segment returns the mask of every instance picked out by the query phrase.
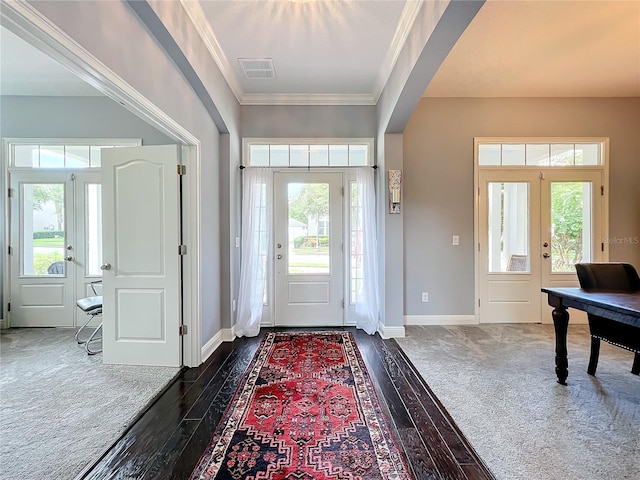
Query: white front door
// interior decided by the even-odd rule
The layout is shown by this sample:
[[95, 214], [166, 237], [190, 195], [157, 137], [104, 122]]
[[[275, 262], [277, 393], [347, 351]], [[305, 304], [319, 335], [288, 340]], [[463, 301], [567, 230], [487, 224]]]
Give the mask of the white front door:
[[344, 319], [343, 286], [342, 173], [320, 172], [275, 172], [274, 179], [275, 245], [274, 250], [275, 280], [275, 324], [279, 326], [342, 326]]
[[106, 149], [102, 150], [103, 256], [103, 354], [105, 363], [176, 366], [181, 366], [181, 338], [179, 332], [181, 321], [181, 273], [178, 247], [180, 240], [179, 177], [176, 170], [180, 162], [178, 145]]
[[[586, 171], [556, 171], [549, 169], [543, 171], [531, 170], [514, 171], [482, 170], [479, 174], [479, 252], [478, 259], [479, 323], [552, 322], [551, 311], [546, 305], [546, 296], [539, 291], [544, 286], [578, 286], [574, 264], [579, 262], [602, 261], [603, 255], [600, 242], [602, 219], [601, 173]], [[584, 321], [586, 317], [578, 313], [571, 318], [575, 322]]]
[[479, 177], [479, 308], [479, 323], [505, 323], [536, 322], [540, 317], [540, 277], [539, 246], [540, 220], [540, 193], [538, 172], [505, 172], [481, 171]]
[[[578, 263], [604, 261], [604, 251], [602, 225], [602, 174], [598, 172], [569, 172], [547, 171], [541, 182], [541, 211], [542, 217], [541, 242], [542, 246], [541, 263], [542, 287], [578, 287], [579, 283], [574, 265]], [[547, 295], [541, 293], [542, 299], [541, 319], [543, 323], [552, 323], [551, 308], [547, 302]], [[572, 323], [587, 323], [587, 316], [583, 311], [572, 310], [571, 315]]]
[[74, 259], [75, 218], [74, 207], [74, 184], [71, 173], [46, 171], [26, 172], [10, 172], [11, 197], [10, 250], [11, 291], [10, 298], [11, 326], [16, 327], [57, 327], [74, 326], [75, 308], [74, 288], [75, 276]]

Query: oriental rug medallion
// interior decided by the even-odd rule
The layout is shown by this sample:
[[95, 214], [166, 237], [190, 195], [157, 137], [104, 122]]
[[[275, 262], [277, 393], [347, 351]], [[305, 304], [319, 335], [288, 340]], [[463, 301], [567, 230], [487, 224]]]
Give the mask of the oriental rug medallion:
[[347, 479], [351, 480], [390, 479], [411, 479], [408, 468], [392, 434], [389, 423], [383, 413], [373, 385], [351, 333], [346, 332], [270, 333], [266, 335], [252, 360], [208, 446], [191, 475], [191, 479], [222, 479], [245, 480], [275, 479], [302, 480]]

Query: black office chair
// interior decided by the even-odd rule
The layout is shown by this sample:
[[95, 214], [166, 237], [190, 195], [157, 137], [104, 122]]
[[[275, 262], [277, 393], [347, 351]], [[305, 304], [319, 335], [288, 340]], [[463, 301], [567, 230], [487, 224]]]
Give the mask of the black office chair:
[[[612, 344], [634, 352], [635, 356], [631, 372], [636, 375], [640, 374], [640, 330], [636, 327], [607, 319], [593, 314], [588, 314], [588, 318], [591, 336], [591, 353], [587, 373], [591, 375], [595, 375], [599, 356], [600, 340], [604, 340]], [[625, 263], [583, 263], [575, 265], [581, 288], [594, 291], [601, 290], [611, 290], [627, 292], [640, 291], [640, 277], [632, 265]]]
[[102, 322], [97, 326], [86, 340], [82, 340], [80, 336], [83, 331], [96, 316], [102, 316], [102, 305], [103, 297], [97, 294], [95, 286], [96, 285], [102, 282], [102, 280], [97, 281], [91, 282], [90, 286], [94, 294], [94, 296], [87, 297], [79, 299], [76, 303], [79, 308], [88, 315], [88, 318], [84, 324], [79, 328], [75, 334], [75, 338], [78, 344], [84, 344], [87, 354], [92, 355], [102, 352], [102, 348], [96, 349], [91, 348], [92, 343], [101, 340], [101, 336], [96, 335], [101, 334], [103, 325]]

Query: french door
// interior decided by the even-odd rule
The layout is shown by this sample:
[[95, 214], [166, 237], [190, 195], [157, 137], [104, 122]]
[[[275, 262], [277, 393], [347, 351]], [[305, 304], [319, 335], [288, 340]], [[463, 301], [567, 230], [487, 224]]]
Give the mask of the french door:
[[343, 213], [342, 173], [322, 172], [274, 172], [274, 210], [275, 216], [274, 255], [275, 285], [275, 324], [281, 326], [342, 326], [344, 321], [343, 254]]
[[[479, 172], [478, 233], [478, 310], [480, 323], [551, 322], [551, 310], [547, 307], [539, 288], [545, 286], [578, 286], [574, 263], [600, 261], [605, 258], [602, 246], [602, 175], [601, 171], [517, 170], [483, 170]], [[573, 320], [580, 321], [577, 315]]]
[[10, 219], [11, 324], [15, 327], [68, 327], [78, 325], [78, 313], [75, 303], [77, 299], [91, 294], [90, 283], [101, 277], [100, 265], [101, 253], [101, 195], [100, 176], [98, 172], [43, 171], [10, 171], [11, 204]]

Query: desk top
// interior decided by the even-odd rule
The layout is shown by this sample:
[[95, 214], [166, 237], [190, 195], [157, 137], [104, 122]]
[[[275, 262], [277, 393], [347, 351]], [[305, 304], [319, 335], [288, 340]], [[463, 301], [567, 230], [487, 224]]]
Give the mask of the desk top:
[[586, 290], [579, 288], [570, 288], [542, 288], [541, 290], [549, 295], [551, 306], [558, 306], [551, 303], [551, 296], [555, 297], [560, 300], [562, 306], [567, 307], [571, 307], [597, 315], [626, 323], [640, 327], [640, 291], [630, 292], [596, 290]]

